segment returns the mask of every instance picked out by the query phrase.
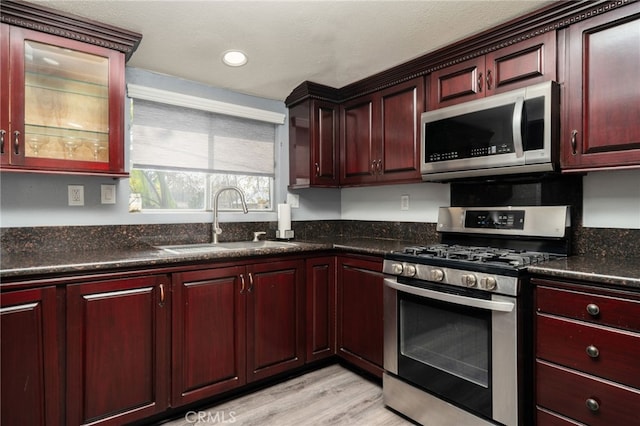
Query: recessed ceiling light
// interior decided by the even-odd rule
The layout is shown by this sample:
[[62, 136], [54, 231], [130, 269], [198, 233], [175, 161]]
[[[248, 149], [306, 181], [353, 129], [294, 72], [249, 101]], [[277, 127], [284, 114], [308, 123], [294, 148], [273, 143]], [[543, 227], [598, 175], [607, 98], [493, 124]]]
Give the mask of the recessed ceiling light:
[[246, 54], [240, 51], [236, 50], [229, 50], [224, 53], [222, 60], [226, 65], [234, 67], [238, 67], [247, 64], [247, 58]]

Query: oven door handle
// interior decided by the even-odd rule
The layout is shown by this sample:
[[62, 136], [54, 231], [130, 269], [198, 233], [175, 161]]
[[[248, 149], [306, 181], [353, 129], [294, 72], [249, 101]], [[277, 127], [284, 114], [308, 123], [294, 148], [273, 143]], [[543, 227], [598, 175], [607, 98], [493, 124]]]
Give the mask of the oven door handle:
[[391, 279], [385, 279], [384, 281], [387, 286], [401, 292], [409, 293], [414, 295], [456, 304], [495, 311], [505, 312], [509, 312], [513, 311], [515, 304], [510, 302], [504, 302], [481, 299], [474, 298], [452, 294], [411, 286], [399, 283]]

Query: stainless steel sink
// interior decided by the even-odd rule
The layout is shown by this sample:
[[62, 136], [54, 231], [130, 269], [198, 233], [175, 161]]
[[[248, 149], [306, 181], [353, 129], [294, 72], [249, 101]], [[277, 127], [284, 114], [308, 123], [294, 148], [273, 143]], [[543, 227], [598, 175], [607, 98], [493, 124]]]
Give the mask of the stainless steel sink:
[[224, 242], [215, 244], [211, 243], [186, 244], [182, 245], [174, 245], [154, 246], [157, 248], [174, 254], [197, 253], [204, 253], [223, 252], [233, 250], [254, 250], [270, 248], [281, 248], [294, 247], [298, 244], [294, 243], [281, 241], [259, 241], [255, 242], [251, 241], [239, 241], [235, 242]]

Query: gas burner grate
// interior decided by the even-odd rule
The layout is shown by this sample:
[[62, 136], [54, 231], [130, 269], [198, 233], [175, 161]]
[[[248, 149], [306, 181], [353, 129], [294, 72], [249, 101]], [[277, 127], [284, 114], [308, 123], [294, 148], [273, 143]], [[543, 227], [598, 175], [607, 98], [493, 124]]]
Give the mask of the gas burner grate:
[[439, 244], [426, 246], [418, 245], [405, 247], [401, 253], [406, 255], [415, 256], [419, 262], [419, 258], [432, 259], [446, 259], [456, 261], [464, 261], [476, 263], [483, 263], [516, 267], [521, 267], [549, 260], [550, 257], [548, 253], [532, 251], [490, 247]]

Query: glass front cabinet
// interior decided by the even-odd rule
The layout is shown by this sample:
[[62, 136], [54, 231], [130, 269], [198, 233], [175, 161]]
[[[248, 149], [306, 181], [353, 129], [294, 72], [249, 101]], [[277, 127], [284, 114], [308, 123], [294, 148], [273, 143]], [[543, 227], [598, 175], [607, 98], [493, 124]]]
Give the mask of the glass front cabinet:
[[125, 56], [123, 52], [95, 43], [60, 36], [2, 23], [0, 80], [2, 92], [1, 119], [1, 166], [3, 171], [35, 171], [57, 173], [103, 174], [114, 176], [126, 176], [124, 160], [124, 134]]

